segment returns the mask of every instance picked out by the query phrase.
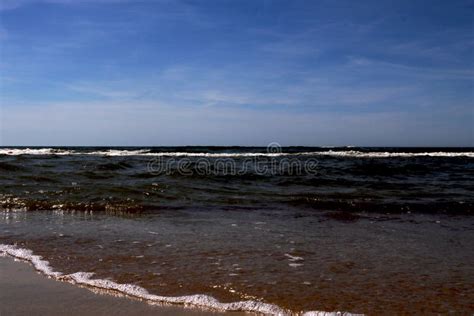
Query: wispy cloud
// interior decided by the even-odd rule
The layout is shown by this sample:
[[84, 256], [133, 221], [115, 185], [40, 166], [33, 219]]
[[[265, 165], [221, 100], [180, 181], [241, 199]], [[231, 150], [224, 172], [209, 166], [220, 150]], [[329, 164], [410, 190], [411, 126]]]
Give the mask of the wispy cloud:
[[393, 62], [387, 62], [373, 59], [363, 58], [350, 58], [350, 63], [355, 66], [360, 67], [365, 67], [370, 68], [371, 71], [384, 69], [387, 71], [397, 71], [413, 78], [421, 78], [443, 80], [474, 80], [474, 68], [469, 63], [465, 64], [463, 68], [455, 68], [420, 66], [416, 66]]

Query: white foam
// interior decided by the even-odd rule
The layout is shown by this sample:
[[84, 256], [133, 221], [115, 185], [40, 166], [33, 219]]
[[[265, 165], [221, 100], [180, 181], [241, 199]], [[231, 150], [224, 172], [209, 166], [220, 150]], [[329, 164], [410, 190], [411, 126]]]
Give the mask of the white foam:
[[119, 150], [109, 149], [111, 150], [99, 151], [87, 152], [75, 151], [74, 154], [79, 155], [85, 155], [110, 156], [138, 156], [145, 155], [149, 153], [149, 150]]
[[79, 150], [69, 150], [53, 148], [32, 148], [34, 149], [26, 148], [0, 148], [0, 154], [16, 156], [17, 155], [81, 155], [104, 156], [132, 156], [145, 154], [149, 152], [149, 150], [116, 150], [112, 149], [108, 150], [87, 152]]
[[14, 148], [1, 148], [0, 150], [0, 154], [7, 155], [14, 155], [12, 156], [21, 155], [53, 155], [51, 154], [60, 155], [68, 155], [73, 154], [73, 151], [68, 150], [64, 150], [49, 148], [32, 149], [28, 148], [20, 148], [22, 149]]
[[411, 152], [366, 152], [352, 150], [348, 151], [334, 151], [330, 150], [328, 151], [317, 152], [311, 153], [302, 153], [304, 154], [325, 155], [329, 156], [342, 157], [349, 157], [372, 158], [379, 158], [402, 157], [459, 157], [467, 157], [474, 158], [474, 152], [419, 152], [415, 153]]
[[299, 263], [289, 263], [288, 265], [293, 268], [295, 268], [303, 266], [305, 264]]
[[53, 271], [51, 267], [49, 266], [49, 262], [42, 260], [42, 257], [33, 254], [31, 250], [20, 248], [13, 246], [6, 245], [0, 244], [0, 252], [13, 257], [21, 259], [26, 260], [32, 263], [36, 270], [37, 270], [48, 276], [57, 278], [61, 276], [63, 273]]
[[284, 254], [288, 259], [289, 257], [289, 261], [302, 261], [305, 259], [302, 257], [298, 256], [294, 256], [290, 254], [286, 253]]
[[344, 312], [333, 312], [315, 311], [309, 311], [311, 312], [306, 312], [300, 315], [303, 316], [354, 316], [358, 315], [360, 316], [364, 314], [356, 314]]
[[313, 152], [287, 153], [215, 153], [193, 152], [163, 152], [153, 153], [148, 150], [125, 150], [113, 149], [97, 151], [69, 150], [50, 148], [33, 149], [27, 148], [0, 148], [0, 155], [10, 155], [14, 156], [19, 155], [78, 155], [105, 156], [139, 156], [162, 157], [197, 157], [220, 158], [258, 157], [275, 157], [298, 156], [322, 156], [345, 157], [368, 158], [412, 157], [422, 157], [426, 156], [433, 157], [465, 157], [474, 158], [474, 152], [421, 152], [417, 153], [403, 152], [366, 152], [353, 150], [343, 151], [332, 150]]
[[[151, 303], [165, 303], [186, 305], [212, 309], [222, 311], [241, 311], [259, 313], [273, 315], [293, 315], [290, 311], [283, 309], [276, 305], [250, 300], [227, 303], [223, 303], [210, 296], [201, 294], [173, 297], [150, 294], [147, 290], [139, 286], [130, 284], [120, 284], [110, 280], [100, 279], [93, 279], [93, 273], [85, 272], [78, 272], [65, 275], [60, 272], [53, 271], [48, 261], [43, 260], [41, 256], [34, 255], [32, 251], [27, 249], [19, 248], [13, 245], [0, 244], [0, 256], [8, 255], [12, 257], [28, 261], [39, 271], [47, 276], [57, 280], [90, 287], [96, 289], [117, 292], [132, 297], [142, 299]], [[347, 316], [355, 314], [336, 312], [309, 311], [301, 314], [307, 316], [337, 316], [342, 315]]]

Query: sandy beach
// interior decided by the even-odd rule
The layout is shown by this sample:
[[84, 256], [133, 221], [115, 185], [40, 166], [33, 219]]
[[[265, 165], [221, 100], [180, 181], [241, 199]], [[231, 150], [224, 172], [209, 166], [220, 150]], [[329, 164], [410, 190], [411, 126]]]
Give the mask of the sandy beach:
[[[222, 315], [223, 313], [204, 311], [176, 306], [164, 306], [152, 305], [138, 300], [125, 297], [119, 297], [107, 294], [101, 294], [95, 293], [90, 290], [48, 278], [36, 272], [30, 264], [7, 257], [0, 257], [0, 316], [13, 315], [138, 315], [188, 315], [201, 316]], [[231, 313], [235, 315], [239, 313]]]

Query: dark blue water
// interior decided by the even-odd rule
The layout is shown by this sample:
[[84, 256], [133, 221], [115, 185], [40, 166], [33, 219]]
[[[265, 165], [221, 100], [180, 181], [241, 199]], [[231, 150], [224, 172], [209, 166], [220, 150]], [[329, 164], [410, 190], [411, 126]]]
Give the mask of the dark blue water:
[[474, 157], [471, 149], [395, 148], [337, 148], [333, 149], [292, 147], [288, 148], [277, 148], [275, 153], [267, 153], [267, 148], [215, 147], [195, 147], [167, 148], [74, 148], [38, 149], [0, 149], [0, 202], [4, 209], [24, 208], [29, 210], [50, 209], [54, 207], [66, 210], [88, 210], [114, 212], [140, 212], [171, 208], [210, 208], [214, 207], [243, 208], [313, 209], [317, 211], [368, 212], [390, 213], [405, 212], [416, 212], [456, 214], [470, 214], [474, 208]]

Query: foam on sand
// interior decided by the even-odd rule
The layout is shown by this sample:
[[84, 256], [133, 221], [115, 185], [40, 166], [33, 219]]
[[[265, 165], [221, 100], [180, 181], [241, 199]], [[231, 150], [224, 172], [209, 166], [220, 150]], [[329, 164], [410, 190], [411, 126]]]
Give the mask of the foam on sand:
[[[53, 270], [50, 266], [48, 261], [42, 259], [42, 256], [34, 255], [31, 250], [17, 247], [13, 245], [0, 244], [0, 255], [6, 255], [30, 262], [34, 266], [36, 270], [47, 276], [57, 280], [103, 290], [116, 292], [147, 301], [151, 303], [162, 303], [179, 304], [192, 306], [212, 309], [222, 311], [242, 311], [273, 315], [293, 315], [290, 311], [285, 310], [275, 305], [251, 300], [228, 303], [223, 303], [210, 296], [201, 294], [184, 296], [172, 297], [151, 294], [145, 289], [139, 286], [128, 284], [120, 284], [109, 280], [93, 278], [93, 273], [83, 272], [78, 272], [70, 274], [65, 274]], [[309, 311], [299, 315], [310, 316], [332, 316], [343, 315], [348, 316], [353, 314], [342, 312], [331, 312]]]

